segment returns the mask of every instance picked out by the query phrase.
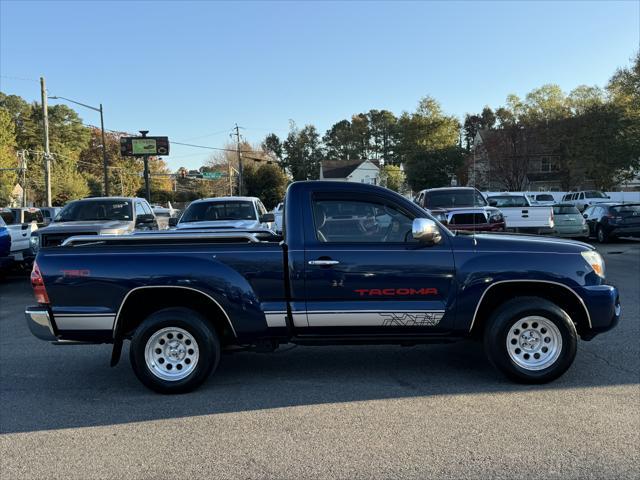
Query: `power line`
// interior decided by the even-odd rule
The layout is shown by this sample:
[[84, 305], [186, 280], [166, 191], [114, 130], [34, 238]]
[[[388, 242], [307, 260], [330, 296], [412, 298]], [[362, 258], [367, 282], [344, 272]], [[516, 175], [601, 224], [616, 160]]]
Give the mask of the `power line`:
[[38, 83], [39, 81], [40, 80], [29, 78], [21, 77], [2, 75], [0, 75], [0, 78], [10, 79], [15, 80], [26, 81], [30, 81]]

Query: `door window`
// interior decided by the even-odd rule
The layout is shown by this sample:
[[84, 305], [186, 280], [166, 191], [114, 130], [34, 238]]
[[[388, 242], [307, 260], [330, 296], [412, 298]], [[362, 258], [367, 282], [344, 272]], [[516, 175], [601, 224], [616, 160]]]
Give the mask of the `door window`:
[[153, 213], [150, 207], [146, 202], [142, 202], [142, 207], [146, 215], [153, 215]]
[[136, 216], [144, 215], [145, 213], [142, 205], [141, 202], [135, 202], [135, 212]]
[[313, 204], [314, 220], [317, 240], [324, 243], [388, 243], [413, 241], [411, 234], [413, 217], [390, 204], [366, 201], [322, 200], [315, 200]]

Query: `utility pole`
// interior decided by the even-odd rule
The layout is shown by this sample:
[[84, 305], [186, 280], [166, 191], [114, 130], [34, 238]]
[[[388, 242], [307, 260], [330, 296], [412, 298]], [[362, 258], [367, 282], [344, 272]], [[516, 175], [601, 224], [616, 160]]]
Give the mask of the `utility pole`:
[[21, 164], [20, 164], [22, 176], [22, 180], [21, 182], [23, 191], [22, 200], [22, 206], [27, 208], [27, 190], [26, 181], [27, 159], [27, 151], [23, 150], [19, 152], [21, 159]]
[[107, 198], [109, 196], [108, 173], [108, 167], [107, 148], [105, 138], [105, 133], [103, 115], [103, 107], [100, 103], [99, 108], [101, 127], [101, 132], [103, 156], [103, 165], [104, 187], [104, 194]]
[[241, 153], [240, 146], [240, 140], [239, 127], [236, 122], [234, 129], [235, 131], [237, 150], [237, 155], [239, 168], [238, 169], [238, 196], [243, 196], [243, 166]]
[[49, 138], [48, 111], [45, 77], [40, 77], [41, 90], [42, 108], [43, 120], [44, 144], [45, 176], [46, 206], [50, 207], [52, 206], [51, 193], [51, 168], [50, 161]]

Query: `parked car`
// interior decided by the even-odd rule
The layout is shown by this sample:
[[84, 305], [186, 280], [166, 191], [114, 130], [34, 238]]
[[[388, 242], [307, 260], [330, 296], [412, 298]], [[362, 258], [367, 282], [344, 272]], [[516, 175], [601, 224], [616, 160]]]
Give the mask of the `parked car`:
[[29, 267], [35, 257], [36, 251], [33, 241], [35, 234], [44, 222], [42, 212], [37, 208], [21, 207], [23, 208], [8, 208], [0, 209], [0, 217], [2, 217], [11, 235], [11, 255], [16, 263], [23, 266]]
[[268, 213], [261, 201], [255, 197], [217, 197], [197, 200], [189, 205], [179, 219], [170, 219], [170, 225], [175, 226], [178, 230], [193, 229], [241, 229], [245, 230], [267, 228], [273, 228], [274, 214]]
[[13, 257], [10, 255], [11, 251], [11, 235], [2, 217], [0, 215], [0, 275], [6, 271], [10, 267], [13, 262]]
[[547, 205], [551, 206], [557, 203], [556, 202], [552, 194], [548, 193], [538, 193], [529, 195], [527, 195], [533, 205]]
[[[136, 376], [149, 388], [168, 394], [189, 391], [201, 384], [218, 365], [222, 349], [270, 352], [286, 342], [301, 345], [441, 343], [481, 336], [489, 361], [510, 378], [525, 383], [544, 383], [559, 377], [571, 366], [581, 337], [585, 341], [616, 326], [621, 310], [617, 288], [606, 284], [604, 260], [590, 244], [561, 239], [505, 235], [452, 233], [421, 208], [395, 192], [378, 186], [347, 182], [313, 181], [292, 183], [287, 190], [285, 204], [285, 236], [259, 237], [243, 230], [204, 233], [157, 233], [67, 240], [65, 247], [40, 250], [33, 269], [32, 283], [38, 306], [26, 308], [27, 323], [33, 334], [43, 340], [112, 343], [111, 365], [118, 364], [124, 340], [130, 340], [129, 357]], [[56, 351], [50, 352], [48, 361], [55, 362]], [[588, 368], [589, 359], [583, 359], [582, 366]]]
[[615, 238], [624, 237], [640, 237], [640, 203], [629, 204], [617, 203], [592, 205], [584, 211], [583, 215], [588, 226], [590, 235], [595, 237], [601, 243], [605, 243]]
[[66, 239], [72, 236], [83, 235], [122, 235], [141, 230], [158, 230], [158, 222], [147, 201], [141, 198], [125, 197], [95, 197], [70, 202], [61, 210], [50, 225], [39, 230], [36, 237], [35, 246], [43, 247], [58, 246]]
[[583, 216], [573, 204], [558, 204], [553, 206], [554, 220], [555, 225], [553, 233], [556, 236], [571, 238], [580, 238], [585, 240], [589, 238], [589, 229]]
[[283, 216], [284, 204], [285, 203], [281, 202], [273, 209], [274, 219], [274, 228], [276, 232], [282, 232], [283, 226]]
[[605, 195], [603, 192], [594, 190], [590, 190], [586, 191], [572, 192], [564, 195], [562, 201], [564, 203], [570, 203], [576, 206], [581, 212], [591, 205], [602, 203], [607, 203], [611, 201], [609, 196]]
[[37, 207], [41, 210], [44, 220], [44, 226], [49, 225], [54, 219], [61, 210], [61, 207]]
[[554, 226], [554, 219], [553, 208], [549, 206], [544, 206], [532, 205], [528, 198], [522, 194], [501, 194], [501, 195], [488, 196], [487, 200], [491, 206], [499, 208], [504, 215], [509, 230], [520, 233], [524, 233], [547, 234], [552, 233]]
[[506, 227], [505, 218], [499, 209], [489, 206], [482, 194], [474, 188], [466, 187], [457, 187], [455, 188], [438, 188], [423, 190], [417, 196], [416, 203], [427, 210], [437, 219], [451, 230], [494, 231], [504, 231]]

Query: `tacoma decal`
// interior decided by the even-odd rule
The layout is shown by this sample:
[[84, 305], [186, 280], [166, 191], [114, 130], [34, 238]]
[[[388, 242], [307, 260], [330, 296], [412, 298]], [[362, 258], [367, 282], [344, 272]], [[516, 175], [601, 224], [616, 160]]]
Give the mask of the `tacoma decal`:
[[359, 289], [353, 290], [361, 296], [398, 296], [421, 295], [423, 296], [428, 295], [438, 295], [438, 290], [435, 288], [422, 288], [418, 289], [412, 288], [385, 288], [381, 289]]
[[444, 314], [440, 312], [404, 313], [380, 313], [383, 319], [383, 326], [437, 326], [442, 318]]

